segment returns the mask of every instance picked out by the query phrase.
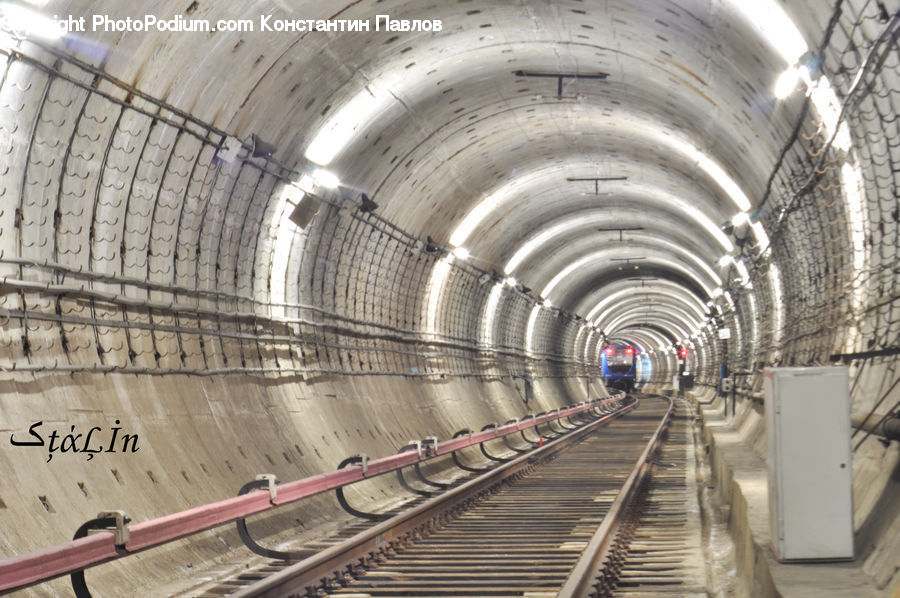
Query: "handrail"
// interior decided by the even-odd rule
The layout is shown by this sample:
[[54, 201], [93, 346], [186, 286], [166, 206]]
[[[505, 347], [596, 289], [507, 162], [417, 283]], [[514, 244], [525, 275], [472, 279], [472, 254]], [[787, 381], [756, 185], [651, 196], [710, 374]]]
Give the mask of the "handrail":
[[385, 474], [403, 467], [422, 462], [557, 419], [586, 412], [598, 406], [621, 401], [626, 396], [622, 393], [608, 399], [596, 399], [540, 416], [440, 442], [437, 450], [427, 454], [410, 451], [369, 461], [364, 465], [356, 465], [290, 482], [276, 485], [273, 491], [255, 490], [243, 495], [207, 504], [128, 526], [128, 541], [123, 545], [116, 546], [116, 534], [112, 531], [100, 531], [85, 537], [9, 558], [0, 560], [0, 591], [20, 589], [151, 548], [324, 492]]

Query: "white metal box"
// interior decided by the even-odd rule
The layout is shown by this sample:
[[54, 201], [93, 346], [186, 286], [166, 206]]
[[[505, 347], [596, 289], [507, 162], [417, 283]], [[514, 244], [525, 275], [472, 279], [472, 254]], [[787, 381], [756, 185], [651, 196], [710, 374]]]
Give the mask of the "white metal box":
[[771, 543], [777, 558], [782, 561], [797, 560], [845, 560], [854, 557], [850, 407], [847, 367], [805, 367], [801, 368], [769, 368], [764, 371], [766, 429], [768, 444], [768, 488]]

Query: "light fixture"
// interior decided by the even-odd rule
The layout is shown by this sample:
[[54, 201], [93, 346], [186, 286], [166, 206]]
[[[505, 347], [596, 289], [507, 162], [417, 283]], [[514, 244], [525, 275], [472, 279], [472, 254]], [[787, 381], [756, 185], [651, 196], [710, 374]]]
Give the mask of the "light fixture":
[[798, 68], [791, 66], [781, 73], [781, 74], [776, 81], [774, 89], [774, 94], [777, 99], [786, 99], [796, 88], [800, 78]]
[[296, 186], [300, 188], [304, 192], [310, 194], [316, 192], [318, 185], [316, 181], [310, 174], [305, 174], [296, 182]]
[[770, 241], [762, 222], [757, 221], [751, 225], [757, 244], [759, 252], [764, 256], [767, 256], [770, 250]]
[[748, 212], [739, 212], [731, 219], [731, 224], [736, 227], [750, 222], [750, 218]]
[[332, 189], [337, 188], [340, 184], [339, 178], [333, 173], [327, 170], [321, 169], [317, 169], [313, 171], [311, 175], [318, 185]]
[[470, 252], [466, 248], [462, 247], [455, 247], [452, 252], [457, 258], [464, 260], [468, 259], [470, 256]]
[[367, 127], [383, 118], [390, 122], [389, 112], [401, 106], [402, 99], [414, 84], [413, 78], [403, 78], [400, 74], [389, 71], [375, 78], [363, 76], [360, 80], [350, 82], [342, 91], [341, 96], [350, 98], [342, 105], [327, 112], [330, 118], [318, 128], [304, 153], [306, 158], [319, 166], [327, 166], [342, 152], [358, 138], [364, 136]]
[[749, 273], [748, 269], [746, 265], [743, 261], [739, 261], [735, 260], [735, 265], [741, 277], [741, 283], [745, 286], [749, 285], [750, 280]]
[[731, 0], [730, 4], [741, 12], [759, 31], [766, 40], [781, 56], [788, 65], [795, 64], [809, 48], [802, 34], [790, 17], [776, 0]]
[[720, 267], [724, 268], [731, 264], [733, 261], [732, 255], [727, 254], [725, 255], [724, 255], [720, 258], [718, 263]]
[[518, 283], [516, 279], [513, 277], [508, 277], [504, 280], [505, 284], [511, 287], [515, 287]]

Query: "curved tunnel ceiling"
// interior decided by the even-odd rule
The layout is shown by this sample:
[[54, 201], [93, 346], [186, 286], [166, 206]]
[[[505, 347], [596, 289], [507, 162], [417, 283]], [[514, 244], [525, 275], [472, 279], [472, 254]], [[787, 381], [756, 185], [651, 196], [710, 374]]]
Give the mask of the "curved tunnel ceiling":
[[[801, 109], [797, 101], [777, 101], [773, 91], [778, 77], [813, 45], [776, 2], [643, 1], [594, 4], [575, 1], [551, 3], [469, 1], [445, 4], [411, 1], [357, 2], [326, 8], [309, 1], [266, 8], [273, 18], [374, 20], [376, 13], [409, 19], [441, 19], [441, 32], [307, 32], [299, 34], [226, 33], [183, 35], [110, 33], [71, 37], [55, 43], [71, 54], [174, 108], [243, 140], [254, 134], [274, 146], [273, 158], [299, 179], [324, 167], [342, 182], [335, 201], [356, 201], [362, 192], [377, 200], [379, 218], [416, 238], [431, 237], [439, 247], [464, 249], [455, 262], [436, 262], [415, 294], [416, 308], [426, 314], [425, 332], [447, 332], [443, 323], [456, 269], [466, 263], [479, 271], [511, 277], [532, 291], [532, 298], [584, 318], [624, 279], [663, 280], [655, 291], [695, 297], [701, 305], [716, 304], [737, 271], [742, 293], [766, 295], [765, 303], [781, 305], [783, 271], [760, 262], [756, 278], [770, 281], [753, 288], [744, 261], [727, 257], [737, 251], [752, 261], [771, 251], [761, 203], [771, 171]], [[261, 300], [302, 299], [304, 291], [283, 278], [296, 274], [289, 263], [302, 254], [302, 245], [272, 232], [250, 259], [269, 263], [272, 280], [244, 285], [270, 293]], [[274, 223], [285, 208], [282, 171], [263, 202], [252, 195], [243, 211]], [[130, 16], [117, 2], [50, 2], [43, 11]], [[496, 287], [484, 287], [469, 307], [484, 320], [508, 305]], [[625, 323], [640, 310], [650, 323], [669, 321], [665, 305], [632, 300], [620, 306]], [[210, 20], [257, 16], [231, 6], [193, 3], [190, 17]], [[102, 229], [117, 216], [101, 207], [91, 225], [92, 242], [106, 238]], [[836, 126], [821, 107], [838, 99], [823, 83], [816, 106], [826, 129]], [[208, 233], [202, 213], [200, 225], [172, 220], [168, 229], [200, 227], [199, 254]], [[695, 333], [704, 318], [681, 317], [678, 335]], [[220, 262], [197, 266], [198, 281], [218, 277]], [[157, 7], [160, 13], [181, 14], [182, 4], [166, 1]], [[230, 223], [228, 243], [240, 244], [245, 234]], [[290, 248], [292, 259], [279, 258], [272, 244]], [[160, 147], [180, 139], [158, 139]]]
[[[352, 112], [359, 128], [353, 135], [344, 127], [343, 151], [315, 152], [324, 133], [318, 133], [309, 156], [325, 162], [336, 172], [354, 172], [354, 183], [391, 198], [385, 213], [413, 231], [421, 229], [453, 246], [465, 246], [478, 265], [499, 270], [504, 259], [481, 245], [505, 243], [514, 254], [524, 224], [567, 209], [570, 178], [623, 177], [629, 185], [622, 203], [644, 216], [634, 226], [668, 218], [659, 213], [661, 205], [682, 219], [685, 236], [701, 239], [727, 253], [734, 247], [718, 226], [751, 207], [744, 191], [720, 164], [741, 165], [737, 171], [757, 182], [770, 165], [756, 163], [758, 177], [741, 157], [742, 139], [760, 139], [759, 127], [773, 140], [776, 136], [762, 119], [735, 118], [733, 123], [709, 118], [709, 111], [740, 102], [735, 92], [753, 70], [734, 55], [733, 71], [718, 62], [713, 84], [673, 63], [656, 60], [669, 44], [688, 41], [675, 52], [691, 64], [705, 63], [695, 53], [712, 45], [711, 39], [699, 44], [695, 33], [681, 29], [672, 41], [659, 36], [648, 44], [624, 32], [628, 50], [591, 41], [591, 33], [567, 42], [533, 39], [519, 20], [540, 18], [549, 38], [570, 29], [569, 19], [582, 19], [578, 26], [587, 33], [599, 26], [617, 28], [612, 11], [604, 11], [600, 23], [594, 24], [588, 10], [554, 8], [538, 17], [528, 8], [505, 6], [490, 8], [491, 23], [502, 24], [502, 42], [493, 31], [474, 42], [464, 28], [421, 53], [411, 44], [403, 57], [387, 58], [365, 75], [370, 86], [354, 92], [330, 119], [339, 123]], [[629, 259], [630, 249], [588, 253], [589, 239], [579, 247], [567, 242], [563, 251], [516, 274], [516, 279], [534, 288], [553, 303], [570, 307], [573, 289], [563, 289], [551, 298], [551, 289], [573, 274], [583, 279], [597, 276], [598, 260]], [[696, 263], [686, 267], [678, 260], [660, 255], [648, 263], [677, 280], [692, 281], [708, 300], [716, 284], [695, 275]], [[602, 81], [570, 79], [556, 98], [551, 80], [523, 77], [521, 73], [609, 73]], [[369, 154], [382, 138], [394, 139], [390, 152], [400, 159], [379, 175], [373, 170], [381, 160]], [[401, 60], [407, 70], [428, 68], [422, 82], [410, 75], [397, 79]], [[400, 196], [436, 206], [433, 210], [410, 210]], [[618, 268], [590, 283], [602, 285], [615, 279]], [[634, 6], [636, 20], [647, 19], [648, 7]], [[711, 267], [720, 255], [709, 251], [701, 261]], [[608, 187], [603, 181], [604, 192], [623, 191], [618, 180]], [[317, 130], [333, 132], [341, 125], [326, 122]], [[362, 104], [374, 118], [366, 119], [358, 114]], [[462, 64], [478, 64], [477, 73], [473, 74]], [[408, 215], [429, 218], [425, 221], [408, 220]], [[441, 77], [432, 88], [427, 77]], [[438, 62], [433, 54], [450, 54]], [[688, 108], [673, 113], [671, 105]], [[471, 16], [482, 13], [473, 6]]]

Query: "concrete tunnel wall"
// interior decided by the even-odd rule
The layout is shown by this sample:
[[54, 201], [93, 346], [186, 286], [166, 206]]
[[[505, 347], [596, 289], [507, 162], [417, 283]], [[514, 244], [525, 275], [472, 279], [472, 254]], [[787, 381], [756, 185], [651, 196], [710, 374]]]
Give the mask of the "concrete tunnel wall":
[[[275, 473], [282, 482], [333, 470], [345, 457], [364, 452], [372, 457], [390, 455], [410, 440], [435, 435], [444, 440], [462, 428], [476, 428], [560, 406], [563, 400], [586, 400], [587, 389], [568, 380], [538, 382], [534, 399], [525, 406], [523, 389], [504, 381], [455, 380], [416, 382], [383, 377], [338, 377], [324, 375], [307, 381], [262, 383], [257, 379], [238, 376], [216, 378], [65, 374], [32, 382], [4, 382], [1, 408], [11, 421], [44, 421], [44, 434], [55, 428], [66, 434], [71, 424], [81, 431], [100, 424], [106, 432], [98, 438], [105, 443], [114, 418], [121, 419], [123, 431], [139, 436], [139, 452], [98, 453], [90, 462], [83, 455], [57, 454], [46, 464], [47, 450], [21, 447], [5, 451], [1, 472], [8, 481], [1, 491], [4, 551], [15, 554], [67, 541], [82, 522], [109, 508], [122, 508], [137, 522], [232, 496], [260, 473]], [[95, 596], [168, 595], [166, 587], [183, 587], [216, 561], [228, 563], [238, 555], [250, 555], [231, 525], [88, 571], [87, 578]], [[254, 535], [276, 545], [335, 520], [347, 519], [331, 492], [250, 520]], [[410, 496], [391, 474], [347, 489], [348, 501], [364, 510], [394, 505]], [[71, 596], [68, 579], [14, 593], [23, 596]], [[459, 471], [442, 459], [428, 474], [440, 479]], [[462, 458], [474, 464], [482, 460], [477, 452], [463, 451]], [[502, 442], [491, 448], [502, 453]]]
[[[100, 509], [123, 508], [137, 521], [230, 495], [262, 471], [290, 479], [330, 469], [350, 453], [387, 454], [414, 437], [451, 433], [598, 396], [598, 352], [611, 337], [632, 341], [651, 352], [651, 389], [666, 388], [679, 367], [670, 345], [683, 344], [699, 386], [715, 384], [720, 362], [738, 372], [741, 402], [759, 396], [762, 366], [831, 364], [832, 356], [871, 352], [851, 360], [853, 412], [858, 415], [896, 410], [897, 276], [898, 92], [896, 38], [883, 37], [897, 8], [889, 3], [792, 1], [784, 4], [842, 106], [849, 147], [833, 148], [828, 113], [801, 92], [777, 102], [770, 91], [784, 61], [736, 4], [631, 2], [613, 4], [473, 2], [458, 6], [415, 1], [292, 7], [306, 18], [370, 18], [377, 13], [443, 19], [447, 30], [431, 34], [190, 35], [99, 33], [53, 42], [0, 36], [0, 368], [0, 432], [24, 436], [36, 420], [44, 431], [120, 426], [141, 438], [140, 453], [55, 456], [3, 443], [0, 472], [17, 481], [0, 489], [2, 554], [15, 554], [61, 541]], [[99, 591], [121, 596], [138, 577], [150, 588], [191, 562], [205, 561], [237, 544], [233, 532], [212, 532], [199, 545], [160, 549], [88, 573]], [[343, 188], [330, 192], [308, 179], [316, 168], [302, 154], [318, 130], [360, 96], [374, 107], [329, 168], [341, 174]], [[856, 451], [858, 530], [882, 516], [882, 497], [895, 495], [896, 444], [883, 449], [871, 438]], [[560, 99], [533, 78], [510, 76], [516, 70], [610, 71], [603, 87], [574, 82]], [[700, 226], [701, 217], [717, 226], [734, 218], [733, 198], [681, 139], [719, 165], [752, 201], [745, 217], [716, 235]], [[233, 6], [159, 2], [153, 12], [213, 19], [247, 16]], [[309, 527], [337, 512], [332, 498], [263, 522], [269, 533], [297, 516]], [[496, 204], [465, 241], [471, 260], [450, 254], [457, 228], [487, 197]], [[48, 4], [58, 14], [130, 14], [115, 2], [73, 2]], [[604, 187], [608, 200], [566, 186], [562, 177], [628, 175]], [[310, 225], [301, 230], [286, 218], [312, 192], [323, 202]], [[504, 283], [509, 258], [544, 232], [547, 236], [515, 271], [516, 285]], [[277, 148], [272, 156], [253, 157], [251, 133]], [[639, 289], [620, 261], [643, 258]], [[244, 142], [234, 159], [222, 159], [231, 136]], [[544, 293], [556, 275], [580, 259], [585, 263]], [[359, 210], [362, 191], [379, 203], [373, 214]], [[535, 398], [526, 405], [522, 375], [535, 380]], [[640, 227], [619, 244], [610, 226]], [[890, 547], [891, 522], [871, 542]], [[749, 438], [760, 438], [760, 423], [749, 418]], [[893, 580], [889, 562], [878, 573], [884, 585]], [[722, 263], [722, 234], [734, 248]], [[591, 316], [592, 309], [621, 292], [608, 306]], [[718, 328], [730, 328], [731, 340], [718, 339]], [[376, 492], [396, 490], [386, 478]]]

